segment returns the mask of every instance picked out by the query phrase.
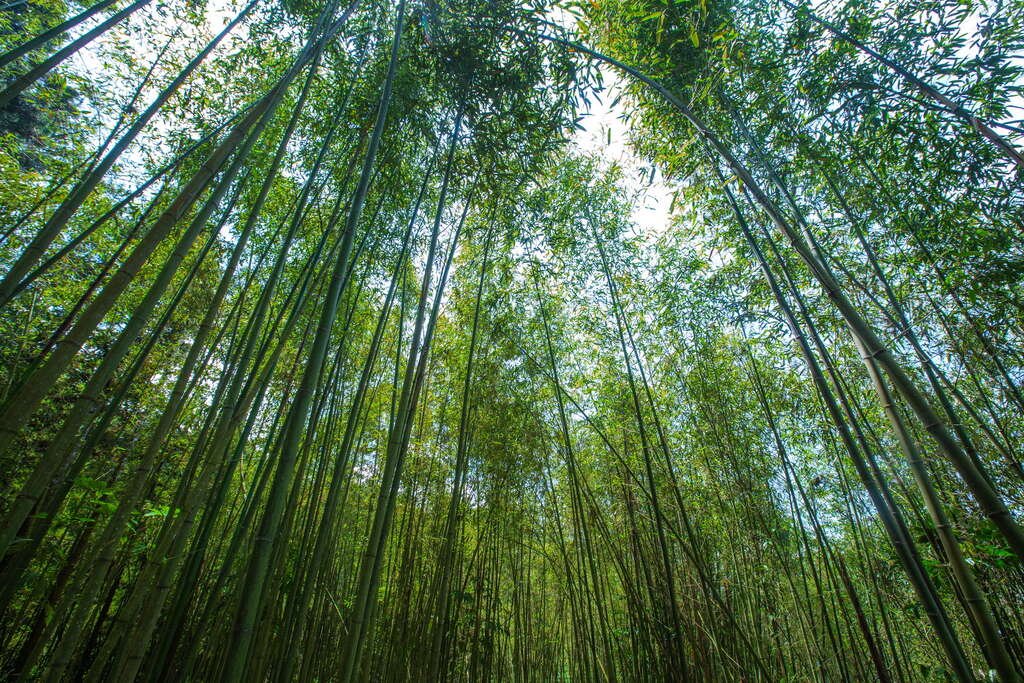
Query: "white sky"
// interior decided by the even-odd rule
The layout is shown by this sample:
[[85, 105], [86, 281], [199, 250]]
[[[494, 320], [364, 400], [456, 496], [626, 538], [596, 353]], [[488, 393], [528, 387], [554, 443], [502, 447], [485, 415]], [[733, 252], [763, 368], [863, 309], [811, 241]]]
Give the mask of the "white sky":
[[659, 234], [668, 228], [672, 189], [664, 183], [660, 173], [656, 174], [653, 183], [649, 183], [651, 165], [640, 160], [627, 143], [627, 127], [622, 119], [624, 108], [621, 102], [612, 107], [615, 97], [621, 90], [622, 78], [608, 68], [602, 67], [605, 89], [600, 95], [600, 101], [592, 97], [591, 106], [581, 123], [585, 130], [575, 132], [574, 141], [583, 151], [601, 156], [609, 163], [618, 162], [626, 172], [625, 177], [630, 180], [627, 189], [640, 193], [631, 217], [640, 232], [646, 234]]
[[[626, 172], [625, 176], [629, 181], [627, 189], [638, 194], [631, 217], [640, 233], [649, 235], [658, 234], [666, 230], [669, 224], [669, 209], [671, 205], [671, 189], [664, 184], [659, 173], [650, 183], [651, 166], [643, 162], [627, 144], [627, 128], [622, 119], [625, 110], [620, 101], [614, 108], [611, 104], [620, 92], [623, 81], [619, 73], [603, 63], [600, 68], [605, 86], [599, 100], [593, 97], [581, 123], [585, 130], [575, 132], [574, 141], [583, 151], [601, 156], [609, 163], [618, 162]], [[578, 19], [560, 6], [551, 10], [550, 20], [571, 29]]]

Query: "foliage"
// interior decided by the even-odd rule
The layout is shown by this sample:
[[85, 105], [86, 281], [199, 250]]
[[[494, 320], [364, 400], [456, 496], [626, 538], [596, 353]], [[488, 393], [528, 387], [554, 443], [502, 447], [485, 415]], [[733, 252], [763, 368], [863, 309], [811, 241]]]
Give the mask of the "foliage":
[[[132, 9], [22, 89], [0, 114], [0, 673], [11, 680], [502, 680], [1019, 680], [1024, 664], [1023, 466], [1024, 319], [1019, 99], [1024, 4], [1005, 2], [662, 0], [414, 0], [404, 2], [154, 3], [91, 5], [33, 0], [0, 8], [0, 49], [11, 50], [80, 15], [82, 22], [1, 64], [4, 88], [121, 10]], [[634, 151], [671, 190], [668, 226], [638, 220], [638, 183], [628, 169], [578, 144], [588, 104], [609, 93]]]

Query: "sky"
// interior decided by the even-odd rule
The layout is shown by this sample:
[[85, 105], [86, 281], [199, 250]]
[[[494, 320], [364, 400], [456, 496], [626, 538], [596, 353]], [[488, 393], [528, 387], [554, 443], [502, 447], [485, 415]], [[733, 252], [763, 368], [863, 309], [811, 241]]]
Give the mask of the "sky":
[[626, 178], [630, 179], [626, 189], [640, 193], [631, 217], [641, 233], [659, 234], [668, 228], [672, 189], [664, 183], [660, 173], [656, 173], [654, 181], [649, 183], [650, 164], [646, 163], [633, 152], [627, 141], [627, 128], [622, 119], [624, 108], [622, 101], [612, 106], [616, 96], [621, 90], [622, 78], [606, 67], [602, 67], [605, 89], [599, 96], [600, 101], [592, 97], [590, 106], [581, 123], [585, 130], [575, 132], [574, 141], [584, 152], [597, 154], [609, 163], [618, 162], [626, 171]]
[[[672, 191], [659, 174], [650, 182], [650, 164], [646, 164], [631, 149], [627, 140], [627, 127], [622, 119], [625, 109], [621, 101], [612, 107], [623, 83], [622, 77], [609, 66], [602, 64], [599, 68], [603, 76], [604, 90], [597, 98], [591, 97], [590, 107], [583, 110], [584, 117], [580, 124], [585, 129], [575, 131], [574, 141], [582, 151], [600, 156], [609, 163], [618, 162], [626, 171], [627, 189], [638, 194], [631, 217], [639, 232], [646, 234], [659, 234], [668, 228]], [[571, 30], [577, 19], [562, 8], [554, 8], [549, 19]]]

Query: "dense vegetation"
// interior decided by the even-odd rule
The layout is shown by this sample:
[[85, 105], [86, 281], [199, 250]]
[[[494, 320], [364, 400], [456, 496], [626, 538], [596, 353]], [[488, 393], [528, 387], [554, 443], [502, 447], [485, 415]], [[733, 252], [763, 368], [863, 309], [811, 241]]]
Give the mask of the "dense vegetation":
[[[3, 680], [80, 681], [1020, 681], [1024, 672], [1024, 147], [1024, 1], [1008, 0], [247, 0], [16, 0], [0, 7], [0, 670]], [[643, 173], [577, 144], [589, 104], [614, 99]], [[647, 183], [672, 193], [664, 226], [635, 219]]]

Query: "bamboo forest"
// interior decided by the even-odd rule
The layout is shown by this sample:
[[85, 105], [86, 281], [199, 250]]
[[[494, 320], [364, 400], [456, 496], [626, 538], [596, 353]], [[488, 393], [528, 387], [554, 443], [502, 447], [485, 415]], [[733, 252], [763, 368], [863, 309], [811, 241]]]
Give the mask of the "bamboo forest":
[[0, 0], [0, 680], [16, 682], [654, 682], [1024, 682], [1024, 0]]

